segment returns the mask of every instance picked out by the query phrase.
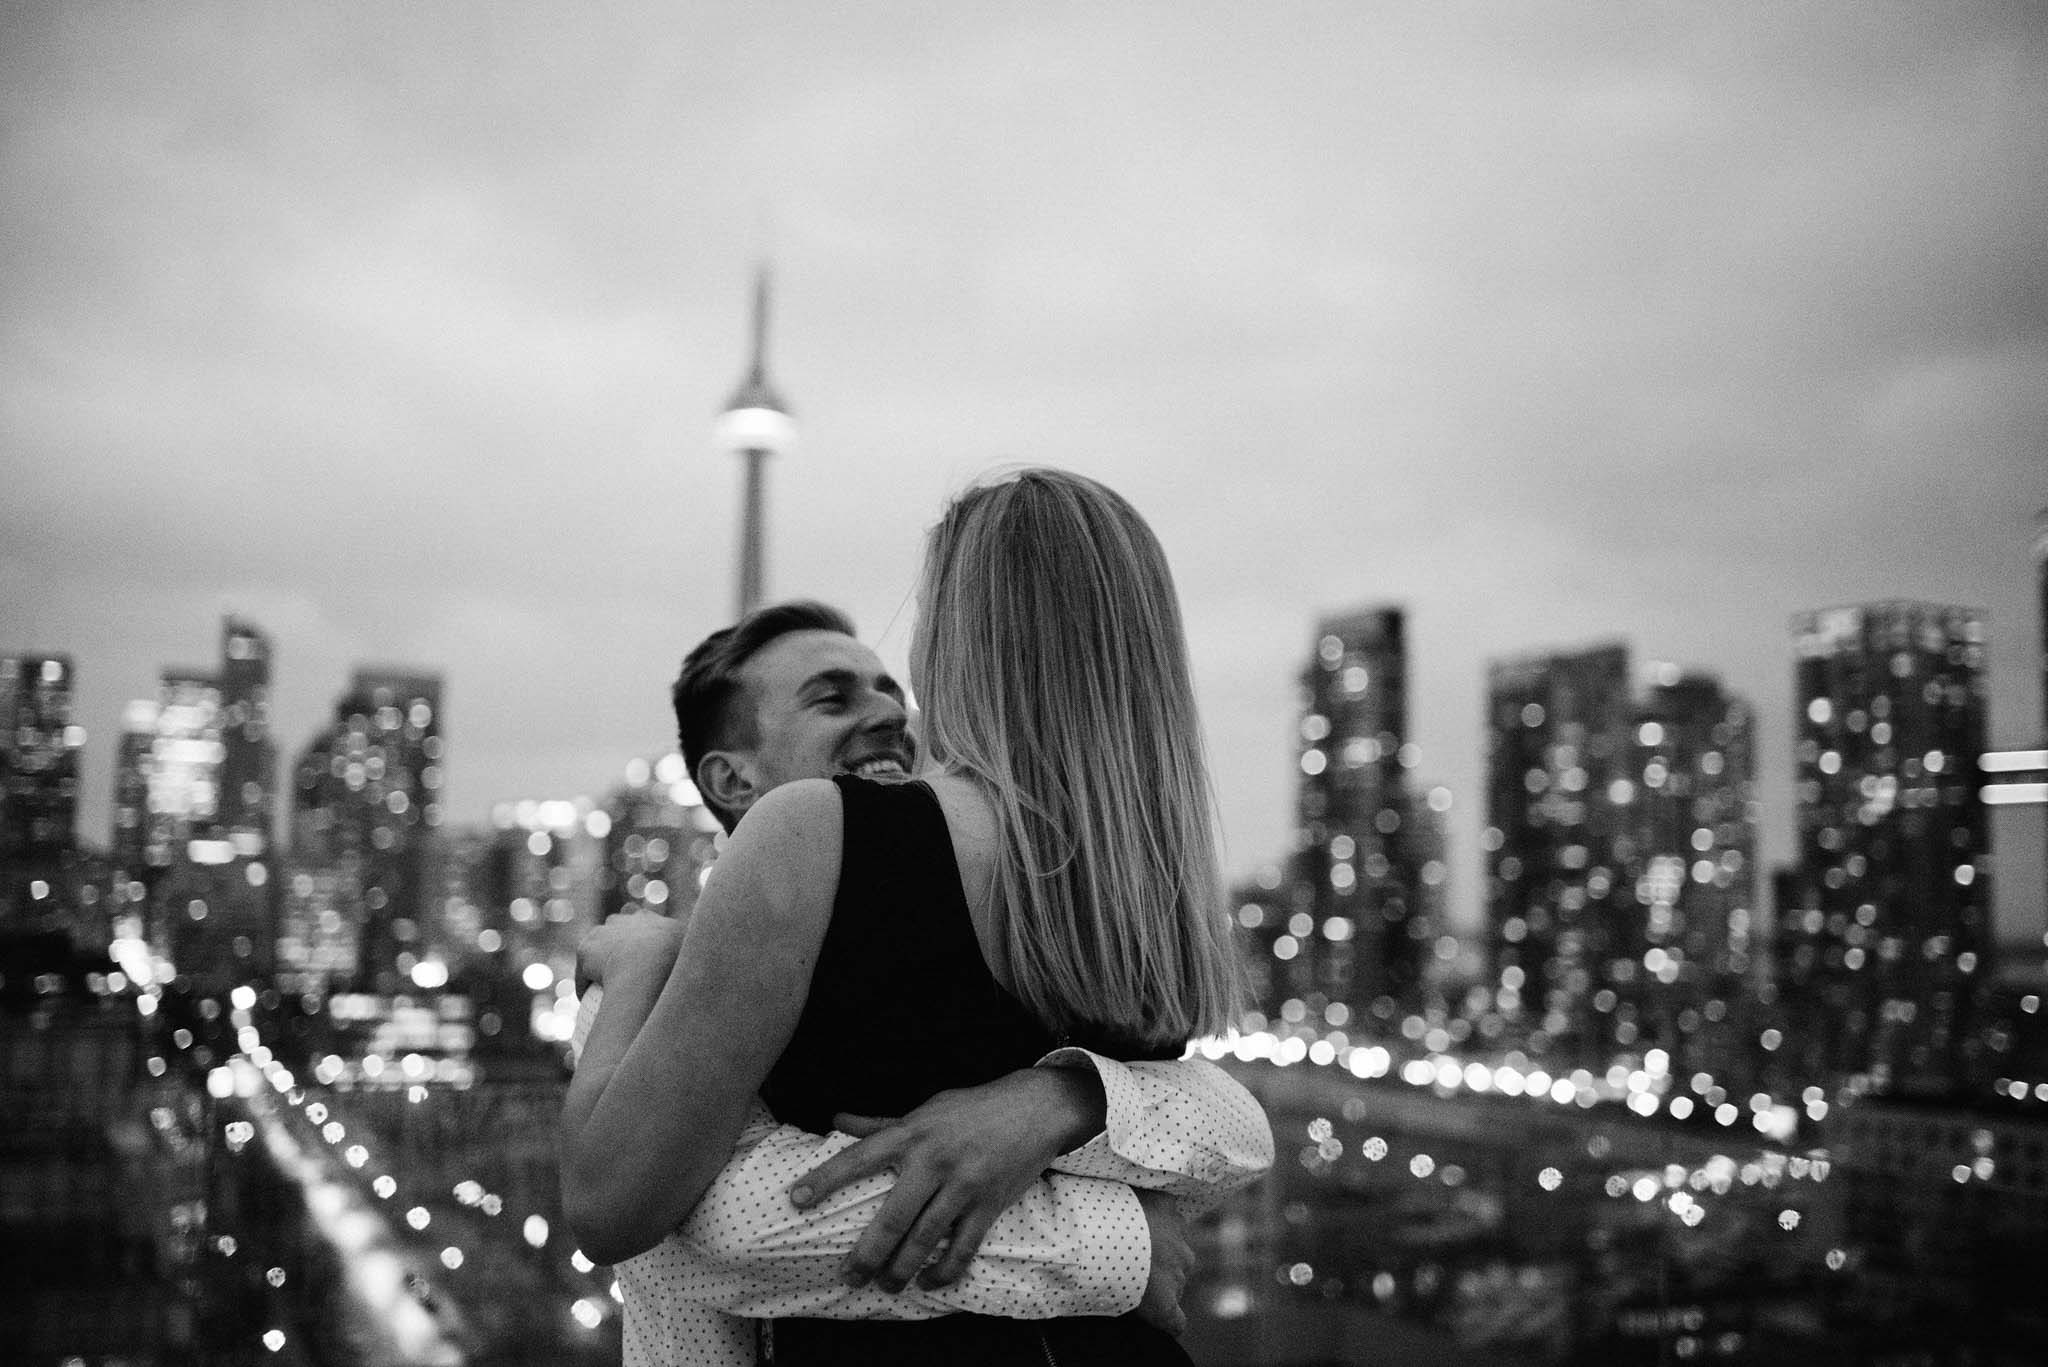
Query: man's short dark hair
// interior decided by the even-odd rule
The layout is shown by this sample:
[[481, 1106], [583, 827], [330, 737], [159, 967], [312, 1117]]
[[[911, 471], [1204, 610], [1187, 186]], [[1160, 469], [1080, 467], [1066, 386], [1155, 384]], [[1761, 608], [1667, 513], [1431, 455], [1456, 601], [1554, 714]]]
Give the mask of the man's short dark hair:
[[[740, 689], [739, 670], [753, 655], [779, 637], [798, 631], [820, 630], [855, 636], [854, 622], [843, 611], [813, 600], [796, 600], [758, 608], [736, 623], [711, 634], [688, 653], [671, 691], [681, 750], [692, 779], [705, 755], [717, 749], [758, 744], [753, 711], [729, 706]], [[707, 801], [722, 818], [731, 815]]]

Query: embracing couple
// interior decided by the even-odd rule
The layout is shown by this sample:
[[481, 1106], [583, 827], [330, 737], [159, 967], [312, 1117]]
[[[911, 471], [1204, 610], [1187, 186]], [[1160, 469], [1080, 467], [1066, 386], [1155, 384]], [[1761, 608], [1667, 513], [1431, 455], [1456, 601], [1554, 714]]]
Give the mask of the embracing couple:
[[686, 924], [643, 913], [611, 918], [580, 949], [587, 1030], [561, 1124], [564, 1210], [586, 1254], [617, 1266], [627, 1367], [655, 1364], [1182, 1364], [1180, 1292], [1192, 1262], [1181, 1221], [1269, 1168], [1273, 1138], [1257, 1103], [1217, 1068], [1183, 1056], [1188, 1041], [1232, 1024], [1238, 984], [1177, 595], [1158, 539], [1125, 500], [1093, 480], [1039, 468], [973, 487], [954, 500], [927, 539], [910, 667], [921, 719], [913, 746], [903, 692], [842, 614], [814, 602], [762, 608], [692, 651], [673, 690], [684, 757], [702, 796], [730, 837]]

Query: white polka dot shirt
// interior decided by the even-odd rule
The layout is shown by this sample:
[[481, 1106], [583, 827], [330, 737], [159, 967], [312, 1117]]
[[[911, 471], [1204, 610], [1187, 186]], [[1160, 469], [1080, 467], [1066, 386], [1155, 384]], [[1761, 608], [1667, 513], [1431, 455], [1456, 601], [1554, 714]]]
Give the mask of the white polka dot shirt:
[[[1244, 1088], [1207, 1061], [1123, 1063], [1070, 1047], [1045, 1056], [1040, 1066], [1094, 1067], [1105, 1089], [1107, 1122], [1103, 1133], [1055, 1161], [1054, 1169], [995, 1221], [962, 1280], [934, 1290], [912, 1285], [897, 1293], [844, 1286], [839, 1267], [879, 1209], [894, 1180], [885, 1173], [845, 1187], [807, 1211], [792, 1206], [787, 1192], [805, 1172], [858, 1141], [842, 1132], [823, 1136], [776, 1123], [765, 1107], [755, 1106], [728, 1162], [685, 1223], [660, 1245], [614, 1268], [624, 1302], [624, 1367], [755, 1367], [755, 1320], [783, 1316], [913, 1319], [964, 1311], [1024, 1319], [1124, 1313], [1139, 1302], [1150, 1274], [1150, 1232], [1131, 1186], [1170, 1192], [1193, 1214], [1266, 1173], [1273, 1160], [1272, 1134], [1263, 1112]], [[593, 988], [582, 1000], [572, 1049], [580, 1051], [603, 993]]]

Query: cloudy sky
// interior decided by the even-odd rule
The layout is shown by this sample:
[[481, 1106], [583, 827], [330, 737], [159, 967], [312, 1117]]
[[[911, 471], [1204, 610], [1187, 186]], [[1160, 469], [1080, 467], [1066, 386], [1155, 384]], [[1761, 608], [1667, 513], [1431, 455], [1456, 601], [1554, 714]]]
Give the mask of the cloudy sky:
[[[805, 437], [771, 472], [772, 592], [838, 600], [900, 664], [920, 533], [963, 481], [1005, 461], [1052, 461], [1103, 477], [1147, 512], [1177, 561], [1234, 872], [1276, 857], [1289, 843], [1294, 684], [1319, 614], [1389, 600], [1410, 610], [1412, 721], [1426, 778], [1453, 788], [1459, 907], [1474, 912], [1485, 661], [1621, 637], [1639, 656], [1715, 670], [1760, 708], [1766, 855], [1790, 855], [1788, 614], [1890, 596], [1990, 609], [1994, 744], [2038, 743], [2042, 708], [2028, 543], [2048, 490], [2048, 20], [2029, 4], [790, 5], [0, 4], [0, 45], [0, 650], [68, 650], [79, 668], [87, 836], [103, 839], [120, 708], [168, 666], [210, 663], [224, 610], [253, 616], [277, 641], [278, 733], [288, 754], [312, 736], [356, 661], [409, 663], [445, 673], [453, 818], [481, 821], [496, 800], [596, 792], [670, 736], [663, 687], [683, 649], [730, 614], [739, 467], [711, 441], [711, 421], [740, 374], [752, 263], [776, 261], [775, 370]], [[2000, 915], [2008, 938], [2041, 932], [2040, 820], [2001, 822]]]

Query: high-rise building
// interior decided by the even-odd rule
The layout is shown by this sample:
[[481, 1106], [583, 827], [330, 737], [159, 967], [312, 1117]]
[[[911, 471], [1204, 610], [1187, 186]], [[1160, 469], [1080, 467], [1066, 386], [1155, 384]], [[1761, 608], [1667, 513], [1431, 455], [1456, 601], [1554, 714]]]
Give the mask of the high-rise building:
[[208, 842], [187, 847], [192, 858], [211, 867], [213, 888], [208, 923], [218, 945], [204, 960], [232, 964], [243, 973], [268, 974], [273, 971], [281, 870], [274, 845], [278, 789], [276, 753], [270, 730], [270, 646], [267, 636], [252, 623], [231, 616], [223, 619], [218, 685], [219, 764], [217, 806]]
[[422, 939], [422, 918], [432, 911], [439, 894], [430, 866], [432, 837], [439, 825], [444, 753], [441, 731], [441, 680], [436, 676], [403, 669], [361, 668], [337, 704], [333, 723], [310, 743], [294, 766], [294, 863], [310, 875], [332, 874], [337, 902], [353, 910], [359, 905], [357, 985], [372, 991], [393, 992], [406, 980]]
[[1489, 669], [1488, 824], [1481, 837], [1486, 856], [1486, 900], [1493, 947], [1497, 1012], [1536, 1056], [1591, 1064], [1639, 1043], [1640, 1026], [1605, 979], [1622, 946], [1631, 942], [1622, 922], [1636, 911], [1623, 860], [1627, 813], [1620, 784], [1633, 781], [1632, 701], [1627, 647], [1612, 643], [1576, 652], [1495, 662]]
[[152, 950], [183, 970], [194, 966], [192, 953], [203, 950], [211, 935], [191, 933], [211, 914], [212, 877], [192, 859], [195, 842], [210, 855], [210, 840], [219, 809], [219, 775], [222, 752], [219, 730], [219, 686], [214, 676], [188, 669], [163, 672], [155, 712], [156, 729], [147, 760], [147, 814], [145, 838], [146, 938]]
[[1752, 1009], [1763, 969], [1755, 840], [1753, 710], [1709, 676], [1665, 665], [1636, 702], [1628, 773], [1614, 783], [1612, 796], [1625, 807], [1623, 875], [1638, 907], [1617, 919], [1606, 983], [1618, 995], [1617, 1041], [1664, 1048], [1676, 1071], [1741, 1079], [1752, 1050]]
[[23, 929], [78, 931], [85, 893], [98, 901], [101, 881], [86, 876], [86, 857], [75, 841], [78, 752], [84, 741], [84, 729], [72, 722], [72, 665], [65, 655], [30, 654], [0, 657], [0, 926]]
[[1984, 616], [1969, 608], [1912, 602], [1884, 602], [1804, 613], [1794, 619], [1797, 801], [1801, 905], [1779, 912], [1779, 983], [1800, 1065], [1814, 1074], [1862, 1073], [1876, 1089], [1945, 1092], [1962, 1084], [1972, 1048], [1973, 1002], [1988, 975], [1991, 947], [1986, 819], [1978, 793], [1986, 718]]
[[[2048, 748], [2048, 507], [2036, 514], [2036, 535], [2033, 546], [2036, 569], [2039, 627], [2038, 638], [2042, 715], [2039, 739], [2041, 747]], [[2048, 819], [2048, 806], [2043, 807], [2043, 816]], [[2048, 821], [2044, 821], [2044, 832], [2048, 832]], [[2048, 870], [2048, 861], [2044, 861], [2044, 870]]]
[[[1292, 884], [1277, 866], [1268, 866], [1253, 879], [1232, 887], [1229, 896], [1234, 918], [1239, 926], [1250, 1019], [1243, 1029], [1264, 1029], [1270, 1020], [1279, 1019], [1284, 1005], [1292, 1001], [1298, 1019], [1306, 1015], [1304, 1001], [1289, 979], [1290, 962], [1300, 954], [1299, 940], [1315, 930], [1309, 912], [1286, 905], [1291, 892], [1307, 897], [1307, 889]], [[1287, 925], [1293, 915], [1301, 917], [1296, 926], [1304, 935], [1294, 936]], [[1284, 952], [1279, 942], [1287, 940]]]
[[573, 974], [577, 942], [600, 921], [600, 871], [608, 826], [585, 799], [558, 799], [501, 804], [493, 813], [495, 830], [484, 914], [501, 935], [509, 963], [522, 974], [530, 965], [543, 964], [558, 978]]
[[1417, 755], [1407, 736], [1406, 661], [1403, 611], [1392, 607], [1370, 607], [1320, 622], [1314, 654], [1301, 675], [1303, 711], [1299, 734], [1296, 852], [1290, 872], [1285, 932], [1267, 951], [1281, 957], [1275, 979], [1309, 1016], [1329, 1025], [1384, 1029], [1413, 1006], [1433, 951], [1434, 931], [1421, 916], [1414, 808], [1405, 779]]
[[274, 837], [277, 786], [274, 748], [269, 729], [270, 647], [264, 634], [250, 622], [226, 617], [217, 671], [167, 670], [157, 700], [129, 704], [115, 783], [113, 844], [115, 870], [147, 888], [149, 942], [182, 972], [230, 983], [268, 976], [273, 969], [280, 887]]
[[2039, 634], [2037, 641], [2040, 650], [2041, 694], [2042, 713], [2041, 736], [2044, 744], [2048, 744], [2048, 508], [2036, 514], [2036, 534], [2033, 550], [2036, 565], [2038, 622]]
[[766, 592], [766, 544], [765, 469], [769, 456], [787, 451], [794, 441], [795, 431], [787, 405], [767, 376], [767, 344], [769, 309], [769, 277], [765, 265], [756, 274], [752, 320], [751, 356], [748, 370], [717, 422], [717, 440], [744, 460], [744, 486], [737, 576], [736, 619], [760, 604]]
[[363, 921], [359, 889], [335, 864], [304, 857], [295, 851], [282, 859], [274, 979], [279, 990], [322, 996], [355, 979], [360, 958], [359, 937]]
[[651, 763], [637, 758], [628, 765], [624, 781], [606, 800], [594, 830], [601, 828], [603, 856], [598, 875], [601, 916], [643, 909], [674, 916], [687, 916], [696, 901], [703, 875], [713, 861], [720, 827], [714, 815], [703, 804], [679, 754], [671, 753]]
[[275, 748], [270, 731], [270, 677], [271, 647], [267, 636], [252, 624], [231, 616], [223, 621], [222, 661], [219, 679], [221, 756], [218, 824], [224, 836], [233, 841], [239, 853], [254, 856], [264, 855], [272, 841], [276, 815], [277, 781]]
[[77, 754], [84, 741], [84, 730], [72, 723], [73, 665], [66, 655], [27, 655], [0, 656], [0, 863], [16, 868], [58, 861], [73, 845], [78, 790]]
[[[1447, 787], [1411, 781], [1401, 833], [1404, 838], [1407, 867], [1413, 871], [1406, 934], [1412, 946], [1418, 979], [1402, 1006], [1418, 1008], [1421, 1021], [1432, 1026], [1450, 1024], [1462, 952], [1460, 941], [1451, 931], [1449, 814], [1453, 796]], [[1413, 1029], [1404, 1019], [1404, 1029]]]
[[220, 736], [220, 692], [217, 678], [193, 671], [165, 670], [155, 711], [155, 734], [147, 765], [148, 815], [145, 857], [154, 869], [171, 868], [190, 840], [209, 831], [219, 812], [220, 769], [224, 751]]
[[151, 760], [158, 733], [159, 702], [154, 699], [132, 700], [123, 712], [123, 728], [117, 750], [111, 809], [109, 855], [114, 864], [129, 879], [139, 879], [148, 865], [147, 853], [150, 840], [150, 790]]

